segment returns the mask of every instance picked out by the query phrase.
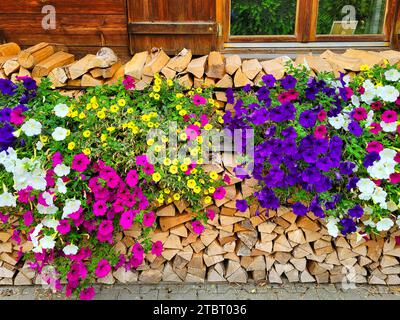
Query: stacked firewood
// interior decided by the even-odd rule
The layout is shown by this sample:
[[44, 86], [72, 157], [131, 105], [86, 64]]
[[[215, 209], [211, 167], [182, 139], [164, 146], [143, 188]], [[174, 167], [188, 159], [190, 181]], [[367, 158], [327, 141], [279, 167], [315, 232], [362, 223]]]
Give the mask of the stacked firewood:
[[[29, 76], [40, 82], [42, 77], [49, 77], [55, 88], [66, 87], [88, 87], [102, 84], [112, 81], [113, 77], [123, 65], [111, 48], [101, 48], [96, 55], [89, 54], [77, 61], [73, 54], [68, 53], [68, 48], [62, 45], [52, 44], [43, 42], [23, 50], [15, 43], [8, 43], [0, 46], [0, 78], [7, 78], [15, 81], [17, 76]], [[123, 77], [123, 69], [120, 70], [119, 77]]]
[[[216, 166], [209, 166], [213, 171], [217, 170], [222, 175], [228, 175], [231, 181], [226, 188], [227, 192], [224, 198], [207, 207], [216, 213], [215, 218], [207, 224], [203, 233], [199, 235], [194, 232], [190, 222], [194, 216], [188, 204], [182, 200], [157, 207], [158, 227], [151, 235], [152, 241], [162, 241], [164, 250], [161, 256], [147, 255], [144, 263], [135, 271], [126, 271], [123, 267], [99, 281], [110, 285], [118, 281], [124, 283], [132, 282], [155, 283], [162, 281], [169, 282], [216, 282], [245, 283], [253, 281], [257, 283], [274, 283], [295, 282], [375, 284], [400, 285], [400, 246], [396, 244], [396, 237], [400, 236], [400, 232], [394, 226], [387, 239], [380, 237], [373, 239], [358, 237], [354, 234], [335, 238], [330, 236], [323, 221], [311, 213], [302, 217], [296, 216], [290, 209], [282, 207], [276, 211], [260, 209], [256, 202], [244, 212], [237, 211], [235, 203], [237, 199], [247, 199], [257, 187], [254, 179], [243, 180], [233, 177], [230, 167]], [[17, 263], [19, 250], [26, 251], [31, 248], [30, 242], [24, 241], [18, 246], [11, 238], [12, 232], [0, 232], [0, 285], [17, 285], [40, 284], [42, 280], [31, 271], [26, 263]], [[141, 227], [136, 223], [132, 228], [118, 235], [116, 239], [115, 249], [118, 253], [126, 254], [140, 237]]]

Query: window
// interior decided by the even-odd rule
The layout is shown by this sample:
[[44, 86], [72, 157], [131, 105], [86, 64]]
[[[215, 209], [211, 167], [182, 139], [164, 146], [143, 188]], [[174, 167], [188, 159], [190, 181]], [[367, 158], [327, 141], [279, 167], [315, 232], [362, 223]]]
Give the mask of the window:
[[324, 42], [328, 41], [341, 42], [352, 42], [356, 41], [367, 42], [386, 42], [390, 40], [390, 36], [396, 22], [396, 8], [398, 0], [219, 0], [222, 10], [223, 38], [225, 43], [245, 42], [249, 43], [262, 42]]

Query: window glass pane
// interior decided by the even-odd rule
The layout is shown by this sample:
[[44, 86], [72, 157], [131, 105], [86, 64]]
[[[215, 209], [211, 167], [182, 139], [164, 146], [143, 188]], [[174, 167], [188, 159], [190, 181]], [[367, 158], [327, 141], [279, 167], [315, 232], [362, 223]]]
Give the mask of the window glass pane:
[[317, 34], [334, 34], [338, 35], [371, 34], [382, 34], [383, 28], [386, 4], [386, 0], [319, 0], [318, 21]]
[[295, 30], [296, 5], [297, 1], [295, 0], [231, 0], [231, 20], [230, 31], [231, 35], [293, 35]]

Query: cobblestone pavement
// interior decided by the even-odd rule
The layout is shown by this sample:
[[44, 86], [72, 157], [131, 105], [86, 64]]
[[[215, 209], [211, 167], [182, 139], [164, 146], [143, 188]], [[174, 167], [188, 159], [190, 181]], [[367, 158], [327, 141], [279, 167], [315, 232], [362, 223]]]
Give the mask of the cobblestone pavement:
[[[340, 285], [293, 284], [275, 285], [268, 284], [264, 285], [247, 284], [243, 285], [221, 284], [172, 284], [165, 283], [153, 285], [141, 284], [119, 285], [109, 286], [103, 285], [95, 287], [97, 294], [95, 299], [102, 300], [214, 300], [222, 299], [233, 300], [353, 300], [400, 300], [400, 286], [377, 286], [359, 285], [354, 289], [343, 290]], [[0, 300], [39, 300], [52, 299], [54, 300], [65, 299], [61, 293], [53, 294], [49, 291], [37, 286], [14, 287], [0, 286]]]

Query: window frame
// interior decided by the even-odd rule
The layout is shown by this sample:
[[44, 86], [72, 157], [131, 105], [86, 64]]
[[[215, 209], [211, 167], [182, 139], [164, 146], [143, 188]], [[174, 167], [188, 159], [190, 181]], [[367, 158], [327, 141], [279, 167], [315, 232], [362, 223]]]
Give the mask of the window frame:
[[396, 24], [398, 3], [400, 0], [386, 0], [386, 7], [384, 19], [383, 34], [338, 35], [316, 35], [318, 18], [318, 8], [319, 0], [297, 0], [295, 28], [294, 35], [230, 35], [231, 0], [217, 0], [217, 22], [221, 25], [220, 38], [223, 43], [264, 43], [281, 42], [290, 43], [301, 42], [301, 43], [314, 42], [389, 42], [395, 29]]

